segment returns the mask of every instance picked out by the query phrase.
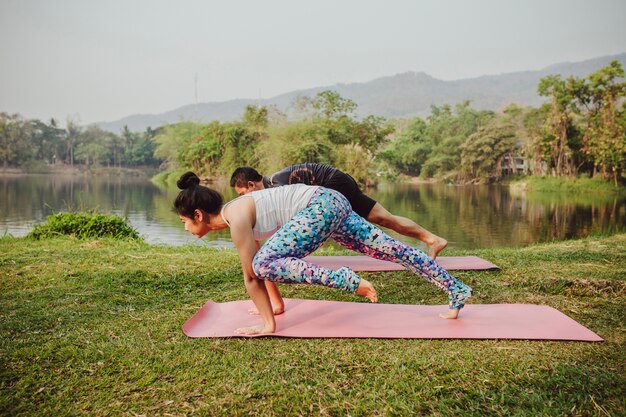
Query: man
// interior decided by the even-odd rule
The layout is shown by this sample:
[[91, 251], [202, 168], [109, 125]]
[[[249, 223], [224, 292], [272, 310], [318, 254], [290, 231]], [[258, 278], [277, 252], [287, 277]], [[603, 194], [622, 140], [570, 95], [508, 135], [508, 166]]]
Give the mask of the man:
[[321, 164], [311, 163], [303, 163], [289, 166], [269, 177], [264, 177], [253, 168], [245, 167], [236, 168], [231, 177], [230, 184], [240, 196], [253, 191], [285, 185], [299, 183], [322, 186], [340, 192], [347, 198], [355, 212], [370, 222], [393, 230], [403, 235], [415, 238], [425, 243], [429, 249], [429, 256], [434, 259], [448, 244], [447, 240], [440, 237], [423, 228], [408, 218], [394, 215], [388, 211], [380, 204], [363, 193], [354, 179], [349, 175], [333, 167]]

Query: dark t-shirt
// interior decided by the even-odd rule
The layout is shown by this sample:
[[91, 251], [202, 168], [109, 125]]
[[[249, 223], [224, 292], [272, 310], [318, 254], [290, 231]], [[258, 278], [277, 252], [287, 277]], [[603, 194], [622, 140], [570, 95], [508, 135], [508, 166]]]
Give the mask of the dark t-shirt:
[[263, 177], [262, 181], [265, 188], [269, 188], [292, 184], [301, 183], [308, 185], [317, 185], [338, 191], [347, 198], [355, 212], [364, 218], [367, 218], [370, 212], [375, 205], [376, 201], [362, 193], [356, 181], [349, 175], [333, 167], [321, 164], [313, 163], [305, 163], [290, 166], [268, 177]]
[[303, 163], [289, 166], [280, 171], [275, 173], [269, 177], [264, 177], [263, 182], [265, 187], [274, 187], [300, 183], [308, 185], [314, 185], [325, 186], [329, 181], [338, 171], [336, 168], [322, 164], [312, 163]]

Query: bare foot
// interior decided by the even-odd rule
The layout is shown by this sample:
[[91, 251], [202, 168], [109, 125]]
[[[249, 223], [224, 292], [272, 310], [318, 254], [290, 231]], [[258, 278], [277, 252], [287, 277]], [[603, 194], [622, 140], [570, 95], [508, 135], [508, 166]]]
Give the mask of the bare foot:
[[455, 319], [458, 317], [460, 310], [461, 309], [449, 309], [447, 313], [445, 314], [440, 314], [439, 317], [446, 319]]
[[243, 335], [264, 334], [268, 333], [272, 333], [276, 330], [275, 329], [269, 326], [265, 325], [259, 325], [255, 326], [247, 327], [243, 328], [239, 328], [234, 331], [235, 334]]
[[374, 303], [378, 302], [377, 292], [372, 284], [368, 281], [362, 278], [357, 289], [355, 293], [358, 295], [364, 296]]
[[432, 259], [436, 259], [436, 258], [439, 253], [440, 252], [447, 247], [448, 243], [446, 239], [440, 237], [436, 237], [435, 241], [432, 244], [428, 245], [429, 249], [429, 255]]

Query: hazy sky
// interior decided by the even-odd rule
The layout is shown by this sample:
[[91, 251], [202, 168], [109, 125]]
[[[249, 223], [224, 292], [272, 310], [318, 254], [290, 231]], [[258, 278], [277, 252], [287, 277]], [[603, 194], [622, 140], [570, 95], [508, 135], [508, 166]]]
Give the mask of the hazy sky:
[[556, 62], [573, 61], [626, 52], [626, 0], [379, 0], [219, 0], [0, 0], [0, 111], [22, 114], [26, 118], [77, 118], [82, 124], [113, 120], [136, 113], [160, 113], [195, 102], [196, 73], [198, 102], [221, 101], [237, 98], [267, 98], [293, 90], [342, 83], [361, 82], [409, 71], [422, 71], [440, 79], [448, 80], [547, 67]]

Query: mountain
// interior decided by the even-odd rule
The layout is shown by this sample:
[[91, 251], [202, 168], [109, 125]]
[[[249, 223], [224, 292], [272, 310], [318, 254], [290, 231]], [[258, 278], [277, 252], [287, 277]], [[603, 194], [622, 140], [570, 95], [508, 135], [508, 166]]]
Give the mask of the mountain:
[[101, 128], [115, 132], [120, 132], [126, 124], [131, 131], [142, 131], [149, 127], [155, 128], [165, 124], [188, 120], [207, 122], [215, 120], [224, 121], [239, 120], [247, 104], [274, 105], [281, 110], [287, 112], [294, 99], [299, 96], [313, 97], [319, 92], [325, 90], [335, 90], [343, 97], [354, 100], [358, 105], [357, 116], [377, 115], [389, 118], [396, 118], [428, 115], [431, 105], [455, 104], [470, 99], [473, 109], [498, 110], [510, 103], [517, 103], [523, 105], [537, 106], [546, 99], [537, 95], [537, 87], [540, 79], [550, 74], [583, 77], [605, 66], [612, 60], [618, 60], [626, 69], [626, 52], [618, 55], [601, 57], [579, 62], [558, 63], [537, 71], [527, 71], [483, 76], [475, 78], [452, 81], [438, 80], [422, 72], [409, 72], [380, 78], [364, 83], [339, 84], [294, 91], [271, 98], [258, 100], [250, 99], [243, 99], [187, 105], [162, 114], [141, 114], [129, 116], [116, 121], [95, 123]]

